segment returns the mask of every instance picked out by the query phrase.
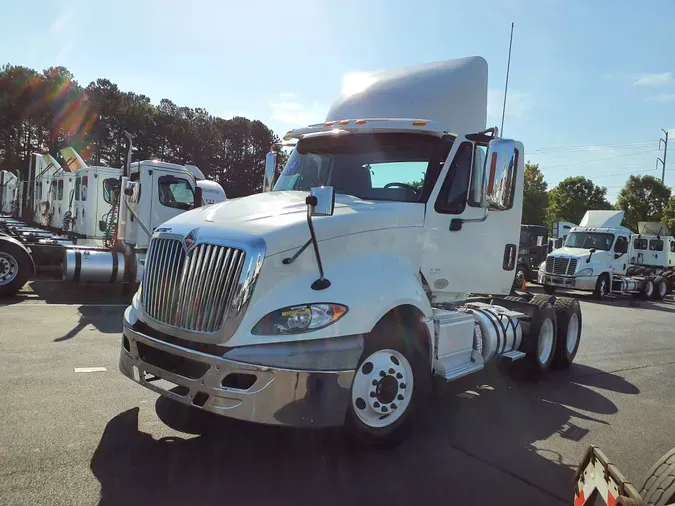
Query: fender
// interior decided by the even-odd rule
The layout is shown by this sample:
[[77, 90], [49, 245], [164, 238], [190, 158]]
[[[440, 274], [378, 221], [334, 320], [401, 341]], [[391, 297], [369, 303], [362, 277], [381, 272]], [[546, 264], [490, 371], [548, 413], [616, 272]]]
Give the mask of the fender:
[[18, 240], [10, 236], [6, 235], [0, 235], [0, 244], [5, 243], [12, 244], [19, 248], [23, 251], [30, 262], [31, 270], [31, 274], [33, 277], [36, 273], [36, 266], [33, 258], [29, 249], [22, 243]]

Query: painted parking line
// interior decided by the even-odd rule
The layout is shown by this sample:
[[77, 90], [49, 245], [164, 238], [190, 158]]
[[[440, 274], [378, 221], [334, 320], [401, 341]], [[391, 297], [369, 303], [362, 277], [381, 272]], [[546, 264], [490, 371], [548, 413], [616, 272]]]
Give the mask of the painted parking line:
[[104, 367], [84, 367], [80, 368], [74, 368], [75, 373], [84, 373], [101, 372], [105, 372], [108, 370]]

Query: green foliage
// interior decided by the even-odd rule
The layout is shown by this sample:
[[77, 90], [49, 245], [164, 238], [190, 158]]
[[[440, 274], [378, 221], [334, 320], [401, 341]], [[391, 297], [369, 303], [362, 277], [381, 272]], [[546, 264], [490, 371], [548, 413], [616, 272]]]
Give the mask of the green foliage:
[[619, 193], [617, 199], [617, 207], [625, 212], [623, 224], [632, 230], [637, 231], [639, 221], [661, 221], [662, 214], [671, 196], [671, 189], [665, 186], [657, 179], [652, 176], [641, 176], [631, 175], [623, 188]]
[[27, 174], [27, 161], [31, 152], [48, 152], [59, 159], [59, 150], [67, 145], [73, 146], [89, 164], [121, 167], [126, 157], [125, 129], [134, 135], [134, 160], [156, 158], [170, 162], [196, 164], [207, 177], [223, 184], [229, 198], [258, 192], [262, 185], [265, 155], [277, 138], [271, 130], [261, 122], [239, 117], [224, 119], [212, 116], [205, 109], [180, 107], [165, 98], [154, 106], [147, 96], [123, 91], [108, 79], [98, 79], [84, 88], [77, 83], [71, 73], [63, 67], [52, 67], [40, 73], [26, 67], [7, 65], [0, 67], [0, 169], [11, 170], [18, 168]]
[[669, 228], [671, 235], [675, 233], [675, 196], [671, 196], [669, 199], [667, 204], [663, 210], [661, 221], [666, 224]]
[[566, 221], [578, 224], [587, 210], [609, 210], [614, 207], [606, 200], [607, 189], [596, 185], [590, 180], [582, 176], [576, 176], [565, 179], [549, 192], [548, 224], [558, 221]]
[[544, 223], [548, 204], [547, 184], [540, 169], [538, 164], [534, 164], [528, 161], [525, 165], [524, 174], [524, 190], [523, 201], [522, 224], [540, 225]]

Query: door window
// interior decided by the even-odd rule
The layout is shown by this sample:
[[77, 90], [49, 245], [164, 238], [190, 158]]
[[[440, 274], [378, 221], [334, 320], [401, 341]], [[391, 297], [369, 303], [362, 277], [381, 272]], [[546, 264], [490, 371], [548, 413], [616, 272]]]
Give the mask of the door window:
[[459, 147], [451, 164], [438, 196], [435, 206], [436, 212], [447, 214], [461, 214], [465, 209], [467, 201], [467, 196], [473, 156], [473, 144], [470, 142], [463, 142]]
[[177, 178], [173, 176], [161, 176], [158, 180], [158, 191], [160, 203], [165, 206], [185, 210], [193, 209], [195, 200], [194, 192], [188, 180], [181, 178]]
[[646, 250], [648, 247], [648, 240], [643, 238], [638, 238], [634, 239], [633, 247], [638, 250]]
[[78, 201], [80, 200], [81, 180], [82, 179], [81, 177], [77, 177], [75, 183], [75, 200]]
[[119, 180], [116, 178], [106, 178], [103, 182], [103, 198], [106, 203], [111, 203], [112, 199], [112, 192], [116, 190], [119, 183]]
[[86, 202], [87, 198], [88, 176], [84, 176], [83, 178], [82, 176], [81, 193], [81, 200]]
[[618, 237], [615, 244], [614, 249], [615, 253], [627, 253], [628, 251], [628, 242], [627, 238], [623, 237]]
[[63, 180], [59, 180], [57, 184], [57, 200], [61, 201], [63, 198], [64, 186], [64, 182]]
[[670, 244], [670, 250], [671, 252], [675, 252], [675, 241], [671, 241]]

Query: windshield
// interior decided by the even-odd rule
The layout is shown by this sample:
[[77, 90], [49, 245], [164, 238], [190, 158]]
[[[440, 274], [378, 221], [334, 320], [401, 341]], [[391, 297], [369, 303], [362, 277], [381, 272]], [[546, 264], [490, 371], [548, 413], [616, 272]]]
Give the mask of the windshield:
[[594, 248], [597, 250], [609, 251], [613, 243], [614, 235], [609, 233], [585, 232], [572, 232], [567, 237], [565, 241], [565, 246], [567, 247], [589, 249]]
[[333, 186], [336, 193], [345, 194], [368, 200], [381, 200], [411, 202], [419, 201], [425, 175], [440, 139], [429, 135], [401, 133], [388, 134], [349, 134], [325, 136], [303, 139], [292, 153], [274, 188], [275, 191], [288, 190], [309, 191], [313, 186]]
[[163, 176], [158, 179], [159, 191], [159, 200], [162, 205], [183, 210], [188, 210], [194, 207], [195, 198], [193, 190], [190, 184], [186, 179], [169, 176]]

